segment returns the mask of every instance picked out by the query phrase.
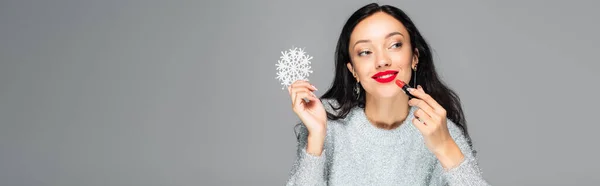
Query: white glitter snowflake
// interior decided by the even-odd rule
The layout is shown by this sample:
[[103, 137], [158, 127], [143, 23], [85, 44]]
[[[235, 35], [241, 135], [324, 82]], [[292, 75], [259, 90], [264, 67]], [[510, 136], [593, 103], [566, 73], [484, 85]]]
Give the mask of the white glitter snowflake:
[[277, 67], [277, 77], [283, 86], [282, 89], [287, 87], [297, 80], [308, 80], [309, 73], [312, 73], [311, 66], [310, 67], [312, 57], [306, 54], [303, 49], [295, 47], [286, 51], [282, 51], [280, 59], [276, 65]]

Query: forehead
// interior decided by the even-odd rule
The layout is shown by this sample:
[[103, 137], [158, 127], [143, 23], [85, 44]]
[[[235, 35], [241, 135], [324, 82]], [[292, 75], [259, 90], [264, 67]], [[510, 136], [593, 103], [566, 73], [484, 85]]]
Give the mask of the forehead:
[[383, 39], [390, 33], [395, 32], [399, 32], [406, 37], [408, 36], [407, 30], [402, 23], [390, 15], [386, 13], [382, 12], [378, 12], [364, 19], [357, 24], [352, 33], [350, 38], [350, 42], [353, 43], [354, 41], [366, 39], [367, 40], [376, 40]]

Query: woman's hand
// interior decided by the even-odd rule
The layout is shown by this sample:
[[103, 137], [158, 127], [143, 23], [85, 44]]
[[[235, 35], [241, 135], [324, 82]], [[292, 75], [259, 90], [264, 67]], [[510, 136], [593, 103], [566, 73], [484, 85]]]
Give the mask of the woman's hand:
[[[291, 97], [293, 110], [301, 120], [308, 130], [307, 152], [316, 155], [320, 155], [322, 150], [326, 134], [326, 125], [327, 117], [326, 112], [320, 100], [313, 92], [317, 90], [313, 85], [311, 85], [308, 81], [298, 80], [288, 87], [288, 90]], [[305, 97], [310, 102], [304, 102]]]
[[433, 99], [429, 94], [425, 93], [420, 85], [415, 89], [413, 88], [409, 89], [410, 94], [416, 96], [407, 103], [411, 106], [415, 106], [419, 108], [414, 113], [415, 117], [412, 122], [421, 133], [423, 134], [425, 143], [429, 150], [434, 153], [444, 168], [450, 168], [456, 166], [462, 162], [464, 157], [460, 149], [451, 136], [447, 126], [446, 110]]

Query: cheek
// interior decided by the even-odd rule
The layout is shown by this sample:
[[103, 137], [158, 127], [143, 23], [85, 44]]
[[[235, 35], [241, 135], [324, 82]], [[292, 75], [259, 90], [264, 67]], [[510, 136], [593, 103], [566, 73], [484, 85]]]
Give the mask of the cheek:
[[411, 53], [402, 52], [400, 53], [395, 54], [397, 55], [391, 55], [391, 59], [394, 65], [398, 67], [403, 69], [409, 67], [407, 68], [411, 68], [412, 58], [413, 57], [409, 54]]
[[368, 73], [366, 72], [368, 71], [363, 70], [362, 71], [358, 71], [358, 74], [357, 74], [362, 82], [363, 81], [364, 81], [370, 78]]
[[365, 79], [366, 78], [370, 78], [369, 75], [369, 69], [374, 68], [372, 65], [373, 63], [368, 62], [370, 61], [361, 60], [358, 61], [354, 61], [354, 67], [356, 75], [360, 78], [361, 81]]
[[412, 58], [409, 54], [405, 54], [404, 52], [401, 54], [392, 55], [391, 59], [393, 63], [394, 68], [400, 70], [398, 79], [400, 79], [406, 82], [409, 82], [412, 72]]

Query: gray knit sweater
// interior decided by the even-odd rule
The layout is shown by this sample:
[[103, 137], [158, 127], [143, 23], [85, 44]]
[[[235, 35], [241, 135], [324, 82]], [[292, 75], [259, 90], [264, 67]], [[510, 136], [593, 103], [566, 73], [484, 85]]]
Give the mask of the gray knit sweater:
[[[455, 124], [448, 120], [447, 124], [451, 135], [463, 153], [465, 158], [460, 165], [449, 170], [443, 168], [433, 153], [425, 146], [423, 136], [412, 123], [413, 113], [417, 108], [412, 106], [406, 120], [398, 127], [392, 130], [379, 129], [368, 122], [363, 108], [355, 107], [344, 119], [327, 121], [327, 132], [323, 152], [319, 157], [306, 153], [307, 134], [308, 132], [304, 125], [300, 124], [297, 128], [298, 147], [296, 160], [291, 169], [287, 185], [358, 185], [362, 186], [381, 185], [489, 185], [484, 179], [478, 166], [476, 158], [463, 133]], [[331, 113], [336, 113], [327, 103], [337, 104], [333, 99], [322, 99], [325, 109]]]

